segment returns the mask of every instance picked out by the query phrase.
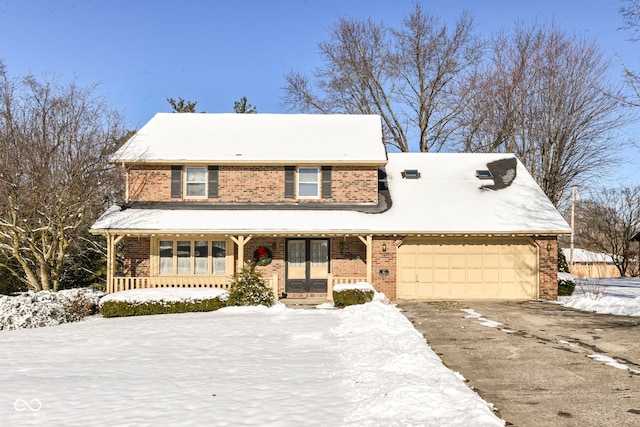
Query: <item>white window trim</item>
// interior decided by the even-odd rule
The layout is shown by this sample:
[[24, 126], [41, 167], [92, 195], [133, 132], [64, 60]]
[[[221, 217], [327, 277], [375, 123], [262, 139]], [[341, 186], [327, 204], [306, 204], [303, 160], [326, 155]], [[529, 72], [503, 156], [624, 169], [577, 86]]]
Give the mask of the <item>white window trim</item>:
[[[199, 166], [185, 166], [183, 169], [183, 193], [185, 199], [208, 199], [208, 171], [207, 167]], [[188, 181], [188, 176], [187, 169], [204, 169], [204, 177], [203, 181]], [[195, 184], [204, 184], [204, 196], [190, 196], [188, 193], [188, 183]]]
[[[296, 168], [295, 180], [296, 192], [296, 199], [306, 199], [308, 200], [319, 199], [321, 198], [321, 168], [318, 166], [301, 166]], [[316, 181], [317, 195], [315, 196], [300, 196], [300, 185], [301, 183], [299, 178], [300, 174], [300, 169], [316, 169], [316, 177], [317, 177]]]

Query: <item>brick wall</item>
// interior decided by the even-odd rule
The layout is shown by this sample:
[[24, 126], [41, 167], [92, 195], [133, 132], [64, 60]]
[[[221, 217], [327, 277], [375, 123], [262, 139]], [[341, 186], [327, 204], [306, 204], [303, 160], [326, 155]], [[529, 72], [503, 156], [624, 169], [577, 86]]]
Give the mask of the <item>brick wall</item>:
[[338, 237], [331, 240], [331, 272], [334, 277], [366, 277], [366, 246], [356, 237]]
[[140, 166], [129, 170], [129, 199], [132, 201], [171, 201], [171, 192], [170, 188], [171, 182], [171, 166]]
[[150, 239], [142, 237], [140, 238], [125, 238], [122, 245], [123, 249], [124, 263], [124, 275], [128, 277], [145, 277], [150, 275]]
[[260, 247], [263, 246], [272, 251], [272, 262], [266, 266], [256, 266], [256, 270], [262, 273], [264, 278], [269, 278], [276, 274], [278, 275], [278, 284], [279, 294], [284, 293], [285, 261], [284, 263], [285, 241], [284, 237], [253, 237], [245, 246], [244, 263], [253, 261], [254, 252]]
[[[397, 253], [398, 248], [396, 244], [397, 239], [388, 237], [373, 237], [372, 258], [372, 281], [375, 289], [379, 292], [383, 292], [388, 299], [393, 301], [397, 299], [396, 267]], [[385, 276], [380, 274], [380, 270], [386, 270], [389, 274]], [[383, 245], [386, 245], [386, 251], [383, 251]]]
[[332, 197], [315, 199], [293, 199], [284, 197], [284, 166], [219, 166], [219, 197], [212, 199], [172, 199], [170, 190], [171, 178], [171, 171], [170, 166], [156, 165], [158, 166], [138, 166], [129, 170], [129, 197], [131, 201], [178, 201], [232, 203], [248, 203], [252, 202], [261, 203], [288, 203], [293, 202], [324, 203], [328, 202], [339, 203], [377, 203], [378, 187], [377, 167], [334, 166], [332, 172]]
[[[558, 259], [557, 261], [558, 246], [557, 239], [554, 235], [549, 237], [539, 237], [534, 240], [539, 248], [539, 298], [546, 300], [557, 300], [557, 275], [558, 271], [557, 267]], [[546, 249], [550, 243], [550, 250]]]

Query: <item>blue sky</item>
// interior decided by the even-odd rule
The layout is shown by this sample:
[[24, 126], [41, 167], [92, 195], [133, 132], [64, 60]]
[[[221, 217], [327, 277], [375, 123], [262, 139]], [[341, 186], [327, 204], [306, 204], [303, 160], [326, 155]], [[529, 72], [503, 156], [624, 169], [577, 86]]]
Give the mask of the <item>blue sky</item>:
[[[182, 98], [197, 101], [197, 109], [209, 112], [231, 112], [234, 101], [245, 95], [263, 113], [286, 112], [281, 105], [283, 75], [290, 70], [309, 72], [320, 64], [316, 44], [328, 38], [329, 30], [339, 17], [367, 17], [396, 26], [413, 7], [415, 0], [247, 0], [179, 1], [105, 0], [6, 0], [0, 3], [0, 58], [4, 59], [10, 74], [14, 76], [30, 73], [57, 77], [60, 82], [68, 82], [75, 74], [83, 84], [100, 83], [99, 92], [107, 96], [111, 104], [123, 113], [129, 129], [138, 129], [157, 112], [170, 110], [166, 97]], [[443, 16], [444, 21], [452, 24], [465, 8], [475, 16], [478, 31], [487, 36], [518, 21], [530, 22], [555, 20], [559, 27], [595, 39], [607, 54], [616, 54], [635, 69], [640, 69], [640, 45], [626, 41], [630, 34], [617, 29], [621, 26], [618, 0], [421, 0], [424, 10]], [[616, 177], [640, 185], [640, 172], [628, 165]], [[639, 163], [640, 149], [628, 149], [628, 157]], [[624, 136], [631, 138], [638, 128], [633, 125]]]

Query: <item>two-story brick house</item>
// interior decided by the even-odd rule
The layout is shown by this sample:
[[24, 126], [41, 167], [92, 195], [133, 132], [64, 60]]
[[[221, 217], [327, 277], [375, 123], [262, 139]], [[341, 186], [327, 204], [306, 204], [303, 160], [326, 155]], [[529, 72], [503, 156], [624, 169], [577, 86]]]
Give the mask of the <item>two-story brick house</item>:
[[[227, 287], [230, 278], [246, 262], [255, 262], [279, 297], [326, 297], [334, 284], [367, 281], [390, 298], [450, 299], [459, 298], [556, 298], [557, 235], [569, 233], [571, 229], [515, 156], [506, 154], [385, 153], [380, 117], [372, 115], [174, 114], [159, 113], [116, 153], [112, 160], [126, 169], [126, 204], [110, 208], [91, 228], [94, 233], [106, 235], [108, 246], [108, 291], [153, 287]], [[117, 250], [122, 252], [125, 267], [119, 272], [115, 260]]]

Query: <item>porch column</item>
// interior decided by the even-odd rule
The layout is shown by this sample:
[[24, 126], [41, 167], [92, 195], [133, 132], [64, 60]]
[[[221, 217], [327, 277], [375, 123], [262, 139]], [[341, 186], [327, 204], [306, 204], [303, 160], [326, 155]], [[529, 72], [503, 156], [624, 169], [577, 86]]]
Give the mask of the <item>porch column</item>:
[[372, 284], [372, 275], [373, 277], [372, 268], [372, 261], [373, 257], [372, 250], [372, 235], [367, 235], [366, 237], [358, 236], [359, 239], [365, 244], [366, 248], [366, 271], [367, 283]]
[[116, 260], [115, 262], [116, 252], [115, 247], [125, 236], [113, 236], [107, 233], [106, 237], [107, 237], [107, 285], [106, 289], [108, 294], [114, 292], [114, 280], [115, 270]]
[[238, 249], [237, 254], [238, 260], [236, 268], [236, 272], [241, 272], [244, 262], [244, 248], [245, 244], [249, 242], [252, 238], [252, 236], [240, 235], [236, 237], [232, 236], [229, 236], [232, 241], [237, 245]]

